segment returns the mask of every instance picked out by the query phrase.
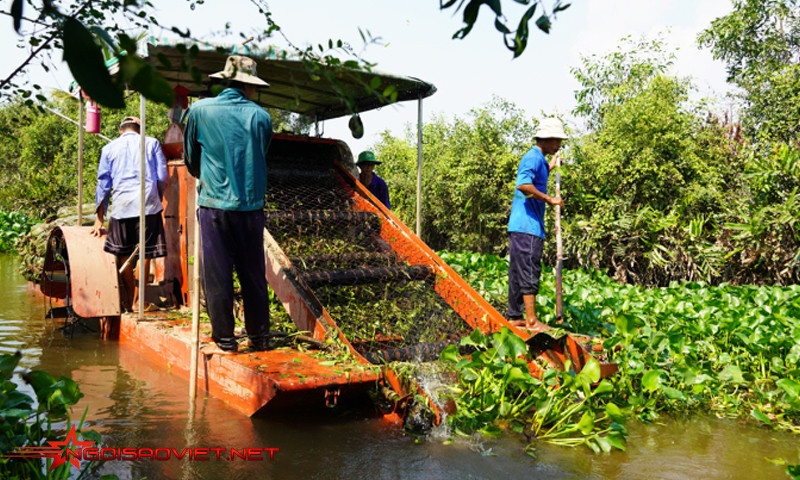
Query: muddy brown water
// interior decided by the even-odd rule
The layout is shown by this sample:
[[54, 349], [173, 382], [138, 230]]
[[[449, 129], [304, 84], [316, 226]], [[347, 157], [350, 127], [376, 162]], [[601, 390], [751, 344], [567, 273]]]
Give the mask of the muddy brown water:
[[70, 338], [44, 316], [47, 304], [42, 297], [30, 291], [24, 279], [16, 272], [18, 258], [0, 253], [0, 353], [23, 352], [22, 368], [37, 369], [76, 380], [85, 396], [72, 411], [76, 419], [86, 411], [87, 424], [101, 433], [104, 448], [127, 448], [140, 453], [148, 449], [220, 448], [225, 450], [250, 448], [273, 449], [274, 459], [220, 460], [199, 454], [197, 460], [176, 459], [173, 453], [167, 460], [118, 458], [100, 462], [98, 474], [114, 473], [121, 479], [344, 479], [494, 479], [517, 478], [572, 479], [787, 479], [781, 460], [800, 465], [800, 437], [782, 432], [774, 432], [743, 422], [696, 415], [649, 425], [629, 422], [628, 451], [597, 455], [584, 448], [566, 448], [542, 445], [535, 459], [523, 453], [524, 441], [511, 433], [498, 440], [459, 438], [447, 443], [448, 433], [440, 431], [418, 440], [376, 416], [369, 406], [311, 412], [279, 412], [253, 418], [245, 417], [214, 398], [198, 398], [193, 422], [188, 419], [188, 381], [171, 374], [169, 366], [153, 363], [92, 333], [78, 331]]

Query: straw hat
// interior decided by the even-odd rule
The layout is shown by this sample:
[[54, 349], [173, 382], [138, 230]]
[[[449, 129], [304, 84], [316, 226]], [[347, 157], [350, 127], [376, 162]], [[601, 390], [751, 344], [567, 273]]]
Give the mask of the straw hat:
[[209, 75], [210, 78], [223, 79], [231, 80], [262, 87], [269, 87], [269, 84], [258, 77], [256, 67], [256, 62], [249, 57], [237, 55], [232, 55], [227, 58], [225, 70]]
[[560, 121], [557, 118], [551, 117], [541, 120], [539, 127], [534, 136], [537, 139], [547, 139], [551, 138], [558, 139], [566, 139], [567, 137]]

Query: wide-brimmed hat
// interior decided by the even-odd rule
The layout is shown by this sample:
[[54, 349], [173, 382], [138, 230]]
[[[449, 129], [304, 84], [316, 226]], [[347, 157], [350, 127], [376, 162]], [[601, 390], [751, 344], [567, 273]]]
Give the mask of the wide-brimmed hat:
[[363, 163], [381, 164], [381, 162], [376, 160], [374, 153], [371, 151], [364, 151], [359, 154], [356, 165], [365, 164]]
[[137, 126], [141, 126], [141, 122], [139, 118], [138, 117], [130, 116], [125, 116], [127, 117], [123, 118], [120, 124], [120, 129], [127, 124], [132, 124]]
[[210, 78], [225, 79], [232, 81], [236, 81], [262, 87], [269, 87], [269, 84], [257, 76], [256, 62], [249, 57], [237, 55], [232, 55], [227, 58], [225, 70], [209, 75]]
[[550, 138], [566, 140], [567, 136], [560, 121], [557, 118], [551, 117], [540, 120], [539, 127], [534, 136], [537, 139], [548, 139]]

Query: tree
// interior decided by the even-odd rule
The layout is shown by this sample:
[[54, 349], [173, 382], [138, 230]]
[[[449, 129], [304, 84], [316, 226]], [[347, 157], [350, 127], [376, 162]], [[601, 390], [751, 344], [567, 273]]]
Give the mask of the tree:
[[[57, 116], [18, 99], [0, 108], [0, 132], [6, 140], [0, 143], [0, 208], [9, 211], [22, 211], [29, 215], [42, 219], [54, 215], [61, 206], [75, 204], [78, 186], [77, 175], [78, 142], [75, 125]], [[84, 139], [84, 197], [88, 204], [94, 201], [95, 175], [101, 149], [106, 141], [94, 135], [86, 135]], [[120, 121], [127, 115], [139, 115], [139, 101], [131, 101], [124, 110], [104, 110], [101, 133], [108, 138], [117, 138]], [[150, 102], [147, 106], [147, 134], [162, 139], [169, 122], [166, 106]], [[45, 105], [69, 118], [77, 118], [77, 100], [65, 94], [48, 101]]]
[[602, 57], [595, 55], [581, 57], [582, 67], [571, 67], [571, 72], [582, 86], [575, 94], [577, 105], [573, 113], [586, 118], [590, 128], [600, 128], [607, 110], [619, 105], [639, 92], [654, 76], [665, 73], [674, 62], [674, 53], [665, 51], [663, 39], [659, 37], [652, 40], [646, 38], [634, 39], [630, 36], [621, 39], [619, 49]]
[[570, 265], [607, 270], [622, 280], [650, 284], [663, 284], [676, 279], [714, 279], [721, 276], [725, 259], [722, 250], [714, 243], [724, 222], [724, 213], [730, 198], [742, 193], [741, 158], [732, 154], [723, 124], [691, 108], [688, 102], [689, 81], [664, 75], [674, 56], [664, 50], [661, 40], [642, 40], [635, 42], [626, 37], [618, 50], [603, 57], [584, 58], [582, 67], [572, 70], [583, 87], [577, 93], [578, 104], [576, 111], [586, 117], [594, 130], [573, 144], [573, 158], [565, 165], [564, 180], [567, 202], [564, 212], [564, 235]]
[[[488, 253], [501, 253], [507, 250], [507, 225], [519, 157], [531, 147], [534, 125], [516, 105], [496, 97], [489, 104], [471, 110], [467, 119], [458, 118], [451, 121], [439, 117], [424, 125], [423, 176], [431, 180], [423, 184], [424, 209], [422, 219], [423, 240], [433, 248]], [[416, 153], [410, 131], [406, 139], [397, 139], [385, 132], [375, 148], [376, 154], [384, 161], [381, 167], [391, 192], [393, 208], [401, 220], [410, 224], [415, 217], [416, 184], [414, 175], [408, 175], [416, 170]]]
[[795, 141], [800, 133], [800, 49], [800, 3], [796, 0], [734, 0], [734, 10], [728, 15], [717, 19], [697, 37], [700, 45], [710, 49], [714, 57], [726, 62], [729, 81], [742, 88], [745, 105], [742, 121], [746, 133], [753, 138], [786, 142]]

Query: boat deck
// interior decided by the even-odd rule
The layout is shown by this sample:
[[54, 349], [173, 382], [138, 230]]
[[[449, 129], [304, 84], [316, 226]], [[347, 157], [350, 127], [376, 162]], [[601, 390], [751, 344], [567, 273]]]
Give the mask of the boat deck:
[[[262, 352], [241, 352], [234, 355], [198, 355], [198, 394], [206, 393], [218, 398], [246, 415], [252, 416], [269, 405], [270, 408], [305, 405], [332, 406], [344, 399], [365, 394], [369, 389], [374, 389], [381, 376], [379, 370], [355, 363], [344, 363], [292, 348], [284, 347]], [[170, 320], [162, 317], [157, 312], [148, 314], [144, 321], [138, 321], [136, 316], [126, 314], [121, 317], [119, 334], [120, 348], [135, 350], [175, 374], [188, 378], [191, 358], [191, 329], [186, 320]], [[211, 341], [207, 335], [201, 334], [201, 345]]]

